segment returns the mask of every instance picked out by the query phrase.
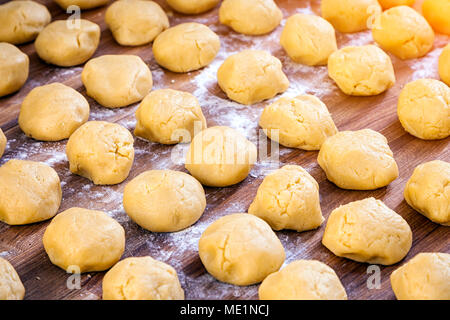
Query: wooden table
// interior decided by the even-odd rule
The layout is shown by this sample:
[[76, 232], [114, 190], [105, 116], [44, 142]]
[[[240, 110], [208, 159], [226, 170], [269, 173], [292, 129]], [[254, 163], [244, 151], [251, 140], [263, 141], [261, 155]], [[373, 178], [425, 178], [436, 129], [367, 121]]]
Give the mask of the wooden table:
[[[258, 131], [257, 121], [263, 108], [269, 101], [246, 107], [229, 101], [216, 83], [216, 71], [226, 57], [245, 48], [255, 48], [268, 50], [283, 62], [284, 70], [292, 84], [284, 95], [291, 96], [304, 93], [315, 94], [327, 104], [339, 129], [350, 130], [369, 128], [379, 131], [387, 137], [400, 169], [400, 177], [387, 187], [372, 191], [348, 191], [340, 189], [328, 181], [316, 161], [317, 153], [285, 148], [280, 148], [280, 163], [276, 165], [259, 161], [246, 180], [235, 186], [224, 188], [206, 188], [208, 207], [199, 221], [192, 227], [177, 233], [151, 233], [139, 227], [128, 218], [122, 207], [122, 192], [126, 183], [141, 172], [152, 169], [172, 169], [186, 171], [182, 163], [173, 163], [170, 152], [175, 148], [186, 151], [187, 145], [175, 147], [166, 146], [135, 139], [136, 158], [128, 180], [116, 186], [95, 186], [89, 180], [70, 174], [65, 153], [65, 142], [40, 142], [27, 138], [18, 127], [17, 118], [21, 102], [31, 88], [53, 82], [62, 82], [87, 95], [79, 77], [83, 67], [59, 68], [45, 64], [37, 56], [32, 43], [19, 47], [30, 56], [30, 76], [26, 84], [18, 93], [0, 99], [0, 124], [9, 141], [0, 165], [11, 159], [27, 159], [45, 162], [57, 170], [62, 182], [63, 199], [60, 211], [75, 206], [106, 211], [124, 226], [127, 240], [124, 257], [149, 255], [172, 265], [177, 271], [187, 299], [256, 299], [258, 286], [239, 287], [218, 282], [205, 271], [198, 256], [197, 243], [202, 232], [211, 222], [224, 215], [237, 212], [246, 212], [264, 176], [276, 167], [287, 164], [302, 165], [320, 184], [321, 205], [325, 218], [339, 205], [371, 196], [381, 200], [407, 220], [413, 231], [413, 245], [404, 262], [422, 251], [450, 252], [449, 229], [431, 222], [408, 206], [402, 195], [405, 184], [415, 167], [424, 162], [436, 159], [450, 161], [449, 138], [438, 141], [424, 141], [407, 134], [400, 125], [396, 113], [397, 96], [404, 84], [414, 79], [426, 77], [437, 78], [437, 60], [442, 48], [450, 39], [444, 35], [437, 36], [433, 51], [422, 59], [403, 61], [391, 56], [397, 77], [395, 86], [383, 94], [372, 97], [352, 97], [344, 95], [328, 77], [326, 67], [308, 67], [291, 62], [279, 44], [281, 26], [269, 35], [258, 37], [243, 36], [233, 32], [218, 23], [218, 9], [199, 16], [183, 16], [172, 12], [163, 1], [158, 1], [168, 12], [172, 26], [185, 21], [196, 21], [210, 26], [221, 38], [222, 48], [216, 60], [206, 69], [186, 74], [175, 74], [164, 70], [155, 63], [150, 45], [138, 47], [122, 47], [116, 44], [104, 22], [105, 7], [83, 12], [82, 17], [98, 23], [102, 30], [101, 42], [95, 56], [106, 54], [136, 54], [143, 58], [152, 70], [155, 89], [168, 87], [193, 92], [199, 99], [209, 126], [227, 125], [237, 129], [249, 137], [254, 137]], [[66, 285], [68, 274], [50, 263], [42, 244], [42, 236], [48, 222], [13, 227], [0, 223], [0, 254], [15, 266], [26, 288], [26, 299], [100, 299], [103, 273], [82, 274], [81, 290], [69, 290]], [[335, 256], [321, 244], [325, 223], [319, 229], [301, 233], [290, 231], [276, 232], [285, 247], [288, 262], [298, 259], [317, 259], [329, 265], [336, 271], [347, 291], [349, 299], [394, 299], [389, 280], [390, 273], [401, 264], [381, 268], [381, 289], [367, 289], [368, 265]], [[91, 120], [104, 120], [120, 123], [132, 131], [135, 125], [134, 113], [137, 106], [113, 110], [104, 108], [88, 97], [91, 108]], [[296, 12], [319, 13], [319, 1], [283, 0], [278, 2], [286, 17]], [[338, 46], [372, 43], [370, 31], [353, 34], [338, 34]], [[52, 1], [42, 0], [52, 13], [53, 19], [64, 19], [68, 16]]]

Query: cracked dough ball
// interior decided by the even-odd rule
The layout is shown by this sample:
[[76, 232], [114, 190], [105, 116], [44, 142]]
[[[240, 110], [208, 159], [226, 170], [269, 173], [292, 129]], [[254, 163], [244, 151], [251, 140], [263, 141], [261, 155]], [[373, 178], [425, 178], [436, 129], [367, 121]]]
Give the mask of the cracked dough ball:
[[135, 257], [127, 258], [119, 262], [106, 273], [103, 279], [102, 285], [103, 293], [103, 300], [184, 300], [184, 293], [175, 270], [170, 265], [154, 259], [148, 256], [143, 257]]
[[125, 232], [123, 228], [117, 221], [110, 217], [105, 212], [73, 207], [57, 215], [51, 222], [46, 229], [43, 238], [43, 242], [44, 248], [52, 263], [66, 271], [72, 270], [76, 273], [103, 271], [110, 268], [118, 261], [124, 252], [125, 244]]
[[320, 166], [325, 172], [328, 179], [339, 187], [344, 189], [363, 190], [372, 190], [386, 186], [398, 177], [398, 167], [385, 137], [381, 134], [370, 129], [365, 129], [357, 131], [342, 131], [327, 139], [322, 146], [317, 159]]
[[238, 0], [224, 0], [221, 5], [219, 12], [219, 18], [221, 23], [230, 27], [236, 32], [249, 35], [261, 35], [269, 33], [275, 29], [280, 23], [284, 15], [273, 0], [248, 0], [244, 1]]
[[106, 4], [110, 1], [108, 0], [54, 0], [61, 8], [66, 9], [70, 6], [77, 6], [81, 8], [82, 10], [95, 8]]
[[29, 57], [16, 47], [8, 43], [0, 43], [0, 97], [13, 93], [20, 89], [24, 85], [27, 80], [29, 72]]
[[397, 269], [392, 273], [390, 278], [392, 288], [398, 300], [450, 300], [450, 254], [444, 253], [419, 253], [408, 262]]
[[220, 48], [220, 39], [212, 30], [205, 25], [192, 22], [190, 23], [183, 23], [168, 29], [161, 33], [155, 40], [153, 44], [153, 52], [156, 62], [163, 67], [173, 72], [183, 73], [200, 69], [210, 64], [216, 56]]
[[2, 157], [6, 148], [7, 141], [6, 137], [3, 132], [1, 128], [0, 129], [0, 158]]
[[319, 190], [319, 186], [315, 179], [305, 170], [302, 167], [294, 165], [287, 165], [266, 176], [258, 189], [256, 197], [248, 209], [248, 213], [257, 216], [265, 221], [275, 230], [289, 229], [298, 231], [298, 232], [315, 229], [321, 225], [324, 220], [322, 214], [320, 206]]
[[74, 131], [88, 120], [90, 107], [86, 99], [77, 91], [61, 83], [54, 83], [34, 88], [26, 97], [22, 103], [18, 120], [19, 126], [26, 135], [34, 139], [44, 141], [57, 141], [69, 138]]
[[214, 187], [225, 187], [239, 183], [247, 177], [257, 159], [257, 149], [255, 145], [244, 137], [241, 133], [231, 128], [223, 126], [216, 126], [204, 130], [197, 134], [192, 141], [186, 156], [186, 162], [185, 167], [190, 173], [204, 185]]
[[430, 140], [447, 138], [450, 134], [450, 88], [445, 84], [437, 80], [431, 79], [419, 79], [406, 84], [399, 96], [397, 111], [399, 119], [404, 129], [411, 134], [421, 139]]
[[450, 0], [424, 0], [422, 7], [422, 14], [433, 28], [438, 32], [443, 34], [450, 35]]
[[126, 179], [132, 166], [134, 159], [134, 140], [130, 132], [125, 128], [118, 124], [101, 121], [89, 121], [77, 129], [70, 137], [67, 143], [66, 152], [70, 166], [70, 172], [87, 178], [97, 185], [110, 185], [120, 183]]
[[285, 251], [280, 241], [267, 223], [261, 219], [252, 215], [243, 213], [238, 213], [225, 216], [220, 218], [206, 228], [199, 241], [199, 252], [200, 258], [207, 271], [215, 278], [223, 282], [241, 286], [245, 286], [258, 283], [265, 279], [268, 275], [279, 270], [285, 259]]
[[443, 161], [436, 160], [421, 164], [416, 168], [407, 183], [404, 192], [404, 196], [407, 203], [417, 211], [424, 215], [432, 221], [443, 225], [450, 226], [450, 163]]
[[371, 198], [367, 198], [363, 200], [356, 201], [343, 205], [332, 211], [329, 217], [321, 243], [336, 255], [360, 262], [365, 262], [371, 264], [391, 265], [397, 263], [405, 257], [410, 249], [412, 244], [412, 232], [407, 222], [399, 215], [385, 205], [382, 201]]
[[264, 109], [260, 119], [259, 124], [265, 131], [269, 138], [278, 142], [283, 146], [308, 150], [320, 150], [321, 146], [327, 137], [331, 136], [337, 133], [337, 129], [325, 104], [313, 95], [300, 95], [294, 98], [281, 98]]
[[0, 167], [0, 220], [10, 225], [24, 225], [43, 221], [52, 218], [57, 212], [61, 203], [62, 195], [60, 180], [55, 170], [47, 165], [39, 162], [20, 160], [10, 160]]
[[406, 5], [410, 6], [414, 4], [415, 0], [378, 0], [378, 1], [383, 9], [388, 9], [395, 6]]
[[433, 45], [434, 39], [434, 32], [423, 16], [413, 9], [407, 6], [398, 6], [387, 10], [376, 18], [372, 30], [372, 34], [375, 41], [381, 48], [395, 55], [401, 59], [409, 59], [422, 57], [430, 51]]
[[136, 112], [137, 125], [134, 132], [136, 136], [155, 142], [166, 144], [176, 144], [180, 142], [189, 142], [197, 132], [207, 128], [206, 121], [196, 96], [195, 98], [191, 93], [169, 89], [160, 89], [152, 92], [142, 101]]
[[194, 1], [190, 0], [167, 0], [167, 2], [172, 8], [178, 12], [186, 14], [199, 14], [205, 12], [214, 8], [221, 0], [198, 0]]
[[19, 276], [13, 266], [6, 260], [0, 257], [0, 301], [11, 300], [23, 300], [25, 293], [25, 289], [23, 285]]
[[440, 79], [444, 82], [449, 86], [450, 86], [450, 43], [444, 47], [444, 48], [439, 58], [439, 64], [438, 64]]
[[328, 60], [328, 71], [329, 75], [343, 92], [348, 95], [361, 96], [370, 96], [380, 94], [393, 86], [396, 80], [392, 63], [390, 57], [381, 49], [373, 45], [367, 45], [363, 46], [351, 46], [345, 47], [331, 54]]
[[133, 55], [104, 55], [99, 57], [92, 59], [85, 65], [81, 75], [82, 81], [86, 89], [88, 95], [94, 99], [101, 105], [110, 108], [118, 108], [130, 105], [140, 101], [151, 91], [153, 84], [152, 75], [150, 69], [140, 57]]
[[271, 274], [264, 280], [259, 288], [259, 300], [347, 300], [347, 295], [345, 290], [334, 270], [322, 262], [315, 260], [298, 260], [289, 264], [279, 271]]

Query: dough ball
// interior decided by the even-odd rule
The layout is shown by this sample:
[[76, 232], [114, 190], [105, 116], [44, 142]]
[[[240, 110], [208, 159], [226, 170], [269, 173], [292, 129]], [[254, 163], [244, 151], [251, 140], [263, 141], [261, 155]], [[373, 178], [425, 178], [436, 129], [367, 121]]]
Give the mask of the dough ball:
[[423, 16], [413, 9], [407, 6], [398, 6], [387, 10], [376, 18], [372, 30], [372, 34], [375, 41], [380, 47], [402, 59], [409, 59], [421, 57], [430, 51], [433, 45], [434, 39], [434, 32]]
[[100, 121], [89, 121], [77, 129], [70, 137], [66, 146], [66, 152], [69, 162], [71, 172], [87, 178], [97, 185], [110, 185], [120, 183], [126, 179], [132, 166], [134, 159], [134, 140], [130, 132], [125, 128], [118, 124]]
[[150, 170], [139, 175], [128, 183], [124, 190], [123, 203], [125, 211], [131, 218], [134, 221], [143, 228], [153, 232], [173, 232], [182, 230], [194, 224], [202, 215], [206, 207], [206, 200], [205, 193], [201, 184], [193, 177], [183, 172], [168, 170]]
[[133, 55], [105, 55], [92, 59], [86, 63], [81, 76], [83, 84], [86, 88], [87, 94], [103, 106], [110, 108], [115, 108], [124, 107], [142, 100], [150, 91], [153, 85], [152, 75], [149, 68], [140, 57]]
[[382, 201], [371, 198], [367, 198], [363, 200], [356, 201], [343, 205], [332, 211], [329, 217], [321, 243], [336, 255], [360, 262], [365, 262], [371, 264], [376, 264], [389, 265], [397, 263], [405, 257], [410, 249], [412, 244], [412, 232], [407, 222], [399, 215], [385, 205]]
[[320, 166], [325, 172], [328, 179], [339, 187], [344, 189], [363, 190], [372, 190], [386, 186], [398, 177], [398, 167], [385, 137], [381, 134], [375, 131], [367, 129], [356, 131], [342, 131], [327, 139], [322, 146], [317, 159]]
[[334, 270], [322, 262], [315, 260], [298, 260], [291, 263], [279, 271], [271, 274], [264, 280], [259, 288], [259, 300], [347, 300], [347, 296], [346, 292]]
[[39, 162], [20, 160], [10, 160], [0, 167], [0, 220], [10, 225], [22, 225], [34, 223], [46, 220], [52, 218], [57, 212], [61, 203], [62, 195], [60, 180], [55, 170], [47, 165]]
[[167, 0], [167, 3], [175, 10], [181, 13], [188, 14], [199, 14], [205, 12], [214, 8], [218, 4], [220, 0], [198, 0], [194, 1], [190, 0]]
[[439, 64], [438, 64], [440, 79], [444, 82], [449, 86], [450, 86], [450, 43], [446, 45], [446, 46], [443, 50], [439, 58]]
[[414, 4], [415, 0], [378, 0], [378, 1], [383, 9], [388, 9], [395, 6], [405, 5], [412, 6], [410, 5]]
[[151, 141], [166, 144], [175, 144], [181, 142], [189, 142], [195, 133], [206, 128], [206, 121], [198, 101], [191, 93], [169, 89], [160, 89], [152, 92], [142, 101], [136, 112], [136, 116], [137, 122], [135, 131], [135, 135]]
[[259, 218], [249, 214], [241, 213], [224, 216], [220, 218], [210, 225], [203, 233], [199, 241], [199, 252], [200, 258], [207, 271], [214, 277], [220, 281], [241, 286], [245, 286], [258, 283], [265, 279], [269, 274], [279, 270], [285, 259], [285, 251], [280, 241], [267, 223]]
[[287, 90], [289, 86], [289, 80], [283, 72], [281, 61], [266, 51], [254, 50], [244, 50], [242, 52], [229, 56], [223, 63], [218, 70], [217, 76], [219, 86], [227, 95], [230, 99], [242, 104], [250, 105], [273, 97]]
[[66, 10], [69, 6], [77, 6], [81, 8], [82, 10], [95, 8], [106, 4], [110, 1], [108, 0], [54, 0], [60, 7]]
[[34, 40], [45, 26], [51, 21], [51, 16], [47, 8], [43, 5], [34, 1], [8, 1], [0, 6], [0, 42], [7, 42], [13, 44], [22, 44]]
[[407, 203], [417, 211], [421, 213], [434, 222], [444, 225], [450, 226], [450, 187], [450, 162], [436, 160], [419, 165], [414, 171], [407, 183], [404, 192], [404, 196]]
[[322, 214], [320, 206], [319, 190], [319, 186], [315, 179], [305, 170], [302, 167], [294, 165], [287, 165], [266, 176], [258, 189], [256, 197], [248, 209], [248, 213], [257, 216], [265, 221], [275, 230], [289, 229], [299, 231], [303, 231], [315, 229], [321, 225], [324, 220]]
[[400, 122], [406, 131], [415, 136], [421, 139], [430, 140], [447, 138], [450, 134], [450, 88], [445, 84], [437, 80], [431, 79], [419, 79], [411, 82], [405, 85], [399, 96], [397, 111]]
[[222, 126], [216, 126], [204, 130], [197, 134], [192, 141], [186, 157], [186, 162], [185, 167], [190, 173], [204, 185], [214, 187], [225, 187], [239, 183], [247, 177], [257, 159], [257, 149], [255, 145], [244, 137], [241, 133], [231, 128]]
[[48, 255], [52, 263], [66, 271], [70, 269], [77, 272], [74, 267], [76, 267], [80, 273], [86, 272], [103, 271], [110, 268], [118, 261], [124, 252], [125, 242], [125, 232], [122, 226], [116, 221], [103, 212], [73, 207], [57, 215], [51, 222], [46, 229], [43, 238], [44, 248]]
[[23, 300], [25, 293], [25, 289], [16, 271], [12, 265], [6, 260], [0, 257], [0, 301], [11, 300]]
[[86, 99], [77, 91], [61, 83], [50, 84], [34, 88], [26, 97], [23, 101], [21, 107], [18, 121], [21, 129], [28, 136], [37, 140], [46, 141], [57, 141], [69, 138], [74, 131], [88, 120], [90, 107]]
[[3, 132], [1, 128], [0, 129], [0, 158], [2, 157], [6, 148], [7, 141], [6, 137]]
[[422, 7], [422, 13], [425, 18], [434, 29], [436, 31], [443, 34], [450, 35], [450, 1], [446, 0], [424, 0]]
[[408, 262], [397, 269], [392, 273], [390, 278], [392, 288], [398, 300], [450, 300], [450, 254], [444, 253], [419, 253]]
[[313, 95], [301, 95], [294, 98], [281, 98], [264, 109], [259, 122], [260, 126], [264, 129], [269, 138], [278, 142], [283, 146], [308, 150], [319, 150], [326, 138], [337, 133], [337, 129], [325, 104]]
[[249, 35], [261, 35], [269, 33], [275, 29], [280, 23], [283, 17], [282, 13], [273, 0], [248, 0], [244, 1], [238, 0], [224, 0], [221, 5], [219, 12], [219, 18], [221, 23], [230, 27], [236, 32]]
[[29, 72], [29, 57], [16, 47], [8, 43], [0, 43], [0, 97], [13, 93], [20, 89], [24, 85], [27, 80]]
[[370, 96], [380, 94], [393, 86], [396, 80], [392, 63], [390, 57], [381, 49], [373, 45], [367, 45], [363, 46], [351, 46], [345, 47], [331, 54], [328, 60], [328, 71], [329, 75], [343, 92], [348, 95], [361, 96]]
[[206, 26], [202, 24], [193, 22], [189, 23], [183, 23], [168, 29], [161, 33], [156, 39], [153, 44], [153, 52], [156, 62], [163, 67], [171, 71], [180, 73], [198, 70], [210, 64], [216, 56], [220, 48], [220, 41], [218, 36], [210, 29]]

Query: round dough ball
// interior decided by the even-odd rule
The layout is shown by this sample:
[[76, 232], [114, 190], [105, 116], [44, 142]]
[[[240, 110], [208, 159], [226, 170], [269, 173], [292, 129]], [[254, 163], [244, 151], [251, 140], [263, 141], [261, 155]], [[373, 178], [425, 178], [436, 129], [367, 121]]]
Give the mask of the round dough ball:
[[197, 132], [207, 128], [206, 121], [198, 101], [191, 93], [169, 89], [160, 89], [152, 92], [142, 101], [136, 112], [137, 125], [134, 131], [135, 135], [151, 141], [166, 144], [176, 144], [180, 142], [189, 142]]
[[0, 257], [0, 301], [9, 300], [23, 300], [25, 293], [25, 289], [21, 281], [19, 276], [13, 266], [6, 260]]
[[110, 1], [108, 0], [54, 0], [60, 7], [66, 10], [69, 6], [77, 6], [81, 8], [82, 10], [95, 8], [106, 4]]
[[289, 80], [283, 72], [281, 61], [266, 51], [254, 50], [244, 50], [242, 52], [229, 56], [223, 63], [218, 70], [217, 76], [219, 86], [227, 95], [230, 99], [242, 104], [250, 105], [273, 97], [287, 90], [289, 86]]
[[34, 88], [26, 97], [22, 103], [18, 120], [19, 126], [26, 135], [37, 140], [46, 141], [57, 141], [69, 138], [74, 131], [88, 120], [90, 108], [86, 99], [77, 91], [61, 83], [54, 83]]
[[273, 0], [248, 0], [244, 1], [238, 0], [224, 0], [221, 5], [219, 12], [219, 18], [221, 23], [230, 27], [236, 32], [249, 35], [261, 35], [266, 34], [274, 30], [280, 23], [284, 15]]
[[218, 4], [220, 0], [198, 0], [194, 1], [190, 0], [167, 0], [167, 3], [175, 10], [181, 13], [188, 14], [199, 14], [205, 12], [214, 8]]
[[449, 86], [450, 86], [450, 43], [444, 47], [444, 48], [439, 58], [439, 66], [438, 64], [440, 79], [444, 82]]
[[320, 150], [322, 143], [329, 137], [337, 133], [337, 129], [325, 104], [313, 95], [301, 95], [294, 98], [281, 98], [264, 109], [260, 119], [259, 124], [265, 131], [269, 138], [278, 142], [283, 146], [308, 150]]
[[255, 145], [244, 137], [241, 133], [231, 128], [223, 126], [216, 126], [204, 130], [197, 134], [192, 141], [186, 156], [186, 162], [185, 167], [190, 173], [204, 185], [214, 187], [225, 187], [239, 183], [247, 177], [257, 159], [257, 149]]
[[279, 271], [271, 274], [264, 280], [259, 288], [259, 300], [347, 300], [347, 295], [345, 290], [334, 270], [322, 262], [315, 260], [298, 260], [291, 263]]
[[434, 29], [436, 31], [443, 34], [450, 35], [450, 0], [424, 0], [422, 7], [422, 13], [425, 18]]
[[39, 162], [20, 160], [10, 160], [0, 167], [0, 220], [10, 225], [22, 225], [34, 223], [46, 220], [52, 218], [57, 212], [61, 203], [62, 195], [60, 180], [55, 170], [47, 165]]
[[306, 14], [295, 14], [287, 19], [285, 26], [282, 32], [280, 42], [282, 46], [293, 61], [304, 64], [313, 66], [318, 65], [326, 65], [330, 54], [337, 50], [337, 45], [334, 28], [328, 21], [318, 16]]
[[447, 138], [450, 134], [450, 88], [445, 84], [437, 80], [431, 79], [420, 79], [408, 83], [402, 90], [399, 96], [397, 111], [400, 122], [406, 131], [415, 136], [421, 139], [430, 140]]
[[92, 59], [86, 63], [81, 75], [82, 81], [86, 89], [88, 95], [94, 99], [101, 105], [110, 108], [118, 108], [127, 106], [140, 101], [151, 91], [153, 84], [152, 75], [150, 69], [140, 57], [133, 55], [105, 55]]
[[52, 263], [66, 271], [69, 269], [81, 273], [86, 272], [103, 271], [110, 268], [118, 261], [124, 252], [125, 244], [125, 232], [122, 226], [115, 220], [103, 212], [74, 207], [67, 210], [57, 215], [51, 222], [46, 229], [43, 238], [43, 242], [44, 248]]
[[434, 32], [424, 17], [420, 15], [417, 11], [407, 6], [398, 6], [387, 10], [380, 15], [376, 17], [372, 30], [372, 34], [375, 41], [380, 47], [402, 59], [409, 59], [422, 57], [430, 51], [433, 45], [434, 39]]
[[269, 274], [279, 270], [285, 259], [285, 251], [280, 241], [267, 223], [251, 214], [239, 213], [225, 216], [220, 218], [210, 225], [203, 233], [199, 241], [199, 252], [200, 258], [207, 271], [214, 277], [220, 281], [241, 286], [245, 286], [258, 283], [265, 279]]
[[156, 62], [163, 67], [171, 71], [180, 73], [194, 71], [202, 68], [210, 64], [216, 56], [220, 48], [220, 41], [218, 36], [209, 28], [202, 24], [192, 22], [190, 23], [183, 23], [168, 29], [161, 33], [156, 39], [153, 44], [153, 52]]
[[1, 128], [0, 129], [0, 158], [2, 157], [6, 148], [7, 141], [6, 137], [3, 132]]
[[34, 1], [8, 1], [0, 6], [0, 42], [7, 42], [13, 44], [22, 44], [34, 40], [45, 26], [51, 22], [51, 16], [47, 8], [43, 5]]
[[381, 49], [373, 45], [367, 45], [363, 46], [351, 46], [345, 47], [331, 54], [328, 60], [328, 71], [329, 75], [343, 92], [348, 95], [361, 96], [370, 96], [380, 94], [393, 86], [396, 80], [392, 63], [390, 57]]
[[134, 159], [134, 140], [130, 132], [125, 128], [118, 124], [100, 121], [89, 121], [84, 124], [75, 131], [70, 137], [66, 146], [66, 152], [69, 162], [71, 172], [87, 178], [97, 185], [110, 185], [120, 183], [127, 178], [132, 166]]
[[248, 209], [248, 213], [259, 217], [267, 222], [274, 230], [291, 229], [299, 232], [318, 228], [324, 220], [322, 214], [320, 206], [319, 186], [315, 179], [305, 170], [302, 167], [294, 165], [287, 165], [266, 176], [258, 189], [256, 197]]
[[392, 288], [398, 300], [450, 300], [450, 254], [444, 253], [419, 253], [408, 262], [397, 269], [392, 273], [390, 278]]
[[395, 6], [406, 5], [410, 6], [414, 4], [415, 0], [378, 0], [379, 3], [383, 9], [388, 9]]
[[322, 241], [323, 245], [336, 255], [360, 262], [365, 262], [371, 264], [376, 264], [389, 265], [397, 263], [405, 257], [410, 249], [412, 244], [412, 232], [407, 222], [399, 215], [385, 205], [382, 201], [371, 198], [366, 199], [349, 203], [341, 206], [331, 212], [325, 230]]
[[24, 85], [27, 80], [29, 72], [29, 57], [16, 47], [8, 43], [0, 43], [0, 97], [10, 94], [17, 91]]
[[450, 226], [450, 187], [450, 162], [436, 160], [421, 164], [416, 168], [407, 183], [404, 192], [404, 196], [407, 203], [417, 211], [421, 213], [434, 222], [444, 225]]
[[357, 131], [342, 131], [327, 139], [322, 146], [317, 159], [320, 166], [325, 172], [328, 179], [339, 187], [344, 189], [361, 190], [372, 190], [386, 186], [396, 179], [399, 173], [397, 164], [390, 149], [386, 138], [381, 134], [370, 129], [365, 129]]

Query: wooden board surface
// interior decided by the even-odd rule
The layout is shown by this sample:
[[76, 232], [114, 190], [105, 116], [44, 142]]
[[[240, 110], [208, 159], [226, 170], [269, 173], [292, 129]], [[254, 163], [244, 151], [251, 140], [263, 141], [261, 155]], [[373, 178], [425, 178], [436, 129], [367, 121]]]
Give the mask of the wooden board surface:
[[[123, 257], [149, 255], [172, 265], [177, 271], [187, 299], [256, 299], [258, 286], [240, 287], [220, 283], [207, 274], [198, 256], [197, 243], [202, 231], [213, 221], [226, 214], [246, 211], [265, 175], [276, 167], [287, 164], [301, 165], [319, 182], [322, 209], [325, 218], [339, 205], [372, 196], [382, 200], [408, 222], [413, 232], [413, 245], [404, 262], [423, 251], [450, 252], [449, 229], [431, 222], [410, 208], [403, 199], [404, 185], [415, 167], [421, 163], [436, 159], [450, 161], [449, 138], [438, 141], [424, 141], [407, 134], [402, 128], [396, 115], [396, 103], [399, 92], [406, 82], [423, 77], [437, 78], [437, 60], [442, 48], [450, 39], [444, 35], [437, 36], [433, 51], [423, 58], [403, 61], [391, 56], [395, 68], [397, 83], [388, 92], [372, 97], [352, 97], [342, 94], [328, 77], [326, 67], [308, 67], [292, 63], [279, 45], [281, 26], [269, 35], [258, 37], [243, 36], [233, 32], [218, 23], [218, 9], [198, 16], [184, 16], [173, 13], [163, 1], [158, 1], [169, 14], [171, 25], [189, 21], [196, 21], [208, 25], [220, 36], [222, 48], [215, 61], [205, 69], [187, 74], [176, 74], [163, 70], [154, 61], [150, 45], [139, 47], [122, 47], [116, 44], [104, 22], [105, 7], [83, 12], [82, 17], [98, 23], [102, 30], [101, 42], [95, 56], [106, 54], [136, 54], [143, 58], [152, 70], [155, 89], [168, 87], [192, 92], [198, 97], [209, 125], [227, 125], [237, 129], [250, 138], [257, 135], [257, 121], [264, 106], [271, 101], [249, 106], [243, 106], [228, 100], [216, 83], [216, 71], [226, 57], [245, 48], [254, 48], [268, 50], [282, 61], [284, 70], [292, 84], [284, 96], [291, 96], [304, 93], [315, 94], [327, 104], [339, 129], [350, 130], [369, 128], [379, 131], [386, 136], [400, 168], [400, 177], [387, 187], [372, 191], [347, 191], [338, 188], [328, 181], [316, 161], [317, 153], [285, 148], [280, 148], [280, 163], [275, 166], [266, 162], [258, 162], [247, 179], [236, 186], [225, 188], [206, 188], [208, 208], [196, 225], [182, 232], [162, 234], [152, 233], [141, 229], [126, 216], [122, 206], [122, 192], [126, 183], [141, 172], [152, 169], [172, 169], [185, 171], [184, 166], [171, 160], [172, 147], [151, 143], [139, 139], [135, 141], [136, 158], [128, 180], [116, 186], [95, 186], [87, 179], [70, 174], [65, 153], [65, 141], [53, 143], [38, 142], [26, 137], [17, 126], [17, 117], [22, 99], [33, 87], [53, 82], [62, 82], [87, 95], [79, 77], [83, 67], [59, 68], [45, 64], [36, 55], [33, 44], [19, 46], [30, 58], [30, 76], [26, 84], [18, 93], [0, 99], [0, 125], [9, 140], [6, 152], [0, 163], [4, 164], [8, 159], [27, 159], [45, 162], [57, 170], [62, 182], [63, 198], [60, 212], [73, 206], [104, 210], [121, 223], [126, 231], [126, 249]], [[101, 299], [101, 283], [104, 273], [83, 274], [81, 290], [69, 290], [66, 285], [68, 274], [50, 263], [42, 244], [42, 236], [48, 222], [13, 227], [0, 223], [0, 254], [15, 266], [26, 288], [26, 299]], [[300, 233], [290, 231], [276, 232], [285, 247], [288, 262], [298, 259], [317, 259], [331, 266], [341, 279], [350, 299], [394, 299], [389, 280], [390, 273], [402, 264], [381, 268], [381, 288], [368, 290], [366, 283], [368, 278], [367, 265], [335, 256], [321, 244], [325, 223], [318, 230]], [[137, 106], [113, 110], [101, 107], [88, 97], [91, 108], [91, 120], [103, 120], [120, 123], [132, 131], [135, 125], [134, 113]], [[320, 14], [319, 1], [281, 0], [277, 3], [282, 8], [285, 18], [296, 12]], [[338, 34], [338, 46], [372, 43], [371, 31], [354, 34]], [[53, 20], [68, 18], [65, 13], [50, 0], [42, 0], [52, 13]], [[177, 150], [186, 150], [187, 146], [180, 145]]]

